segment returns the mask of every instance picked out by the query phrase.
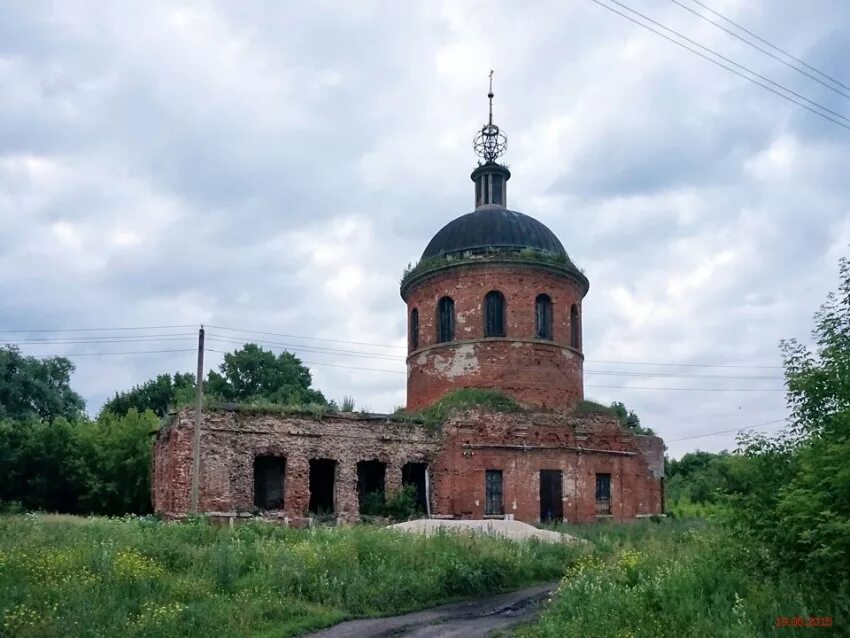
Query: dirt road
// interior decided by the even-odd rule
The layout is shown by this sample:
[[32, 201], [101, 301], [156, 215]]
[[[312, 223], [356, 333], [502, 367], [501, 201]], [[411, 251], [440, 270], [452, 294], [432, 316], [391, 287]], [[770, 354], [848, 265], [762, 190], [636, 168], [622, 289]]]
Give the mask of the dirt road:
[[540, 604], [557, 585], [556, 582], [527, 589], [483, 599], [450, 604], [396, 617], [347, 621], [325, 630], [308, 635], [314, 638], [357, 638], [380, 637], [437, 638], [485, 638], [500, 630], [505, 630], [531, 619]]

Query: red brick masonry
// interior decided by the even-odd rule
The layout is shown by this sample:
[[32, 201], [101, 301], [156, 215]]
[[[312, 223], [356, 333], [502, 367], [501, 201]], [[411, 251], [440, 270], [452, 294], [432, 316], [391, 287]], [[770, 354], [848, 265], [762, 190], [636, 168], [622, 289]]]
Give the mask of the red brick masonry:
[[[453, 265], [417, 279], [402, 290], [408, 307], [408, 321], [413, 310], [417, 308], [419, 320], [419, 341], [416, 350], [409, 349], [407, 362], [408, 376], [407, 408], [414, 410], [430, 405], [448, 392], [461, 388], [493, 388], [510, 395], [526, 407], [569, 410], [583, 399], [583, 359], [580, 340], [581, 326], [577, 326], [579, 338], [578, 347], [571, 347], [570, 311], [574, 304], [580, 314], [584, 291], [577, 281], [557, 270], [533, 264], [486, 262]], [[505, 337], [485, 338], [483, 301], [489, 291], [500, 291], [505, 297]], [[445, 343], [436, 343], [438, 301], [445, 296], [453, 298], [455, 310], [455, 340]], [[552, 300], [553, 340], [543, 340], [536, 337], [535, 301], [539, 294], [547, 294]]]
[[[200, 493], [200, 511], [225, 518], [254, 513], [254, 458], [273, 455], [285, 458], [282, 510], [265, 513], [296, 524], [307, 518], [310, 500], [309, 459], [332, 459], [337, 461], [333, 495], [335, 514], [341, 521], [358, 521], [357, 461], [377, 460], [386, 464], [386, 489], [391, 492], [402, 484], [402, 466], [408, 462], [427, 462], [432, 515], [479, 519], [485, 516], [485, 471], [502, 470], [502, 505], [504, 513], [530, 523], [540, 520], [540, 470], [560, 470], [563, 518], [568, 521], [594, 521], [597, 517], [596, 474], [610, 474], [610, 517], [622, 521], [662, 512], [663, 443], [659, 437], [637, 436], [623, 430], [612, 416], [602, 415], [569, 416], [552, 413], [501, 414], [472, 412], [453, 418], [438, 431], [383, 416], [344, 414], [315, 418], [244, 413], [234, 410], [207, 410], [202, 418]], [[155, 512], [168, 518], [187, 515], [190, 501], [193, 411], [183, 410], [155, 436], [153, 500]]]

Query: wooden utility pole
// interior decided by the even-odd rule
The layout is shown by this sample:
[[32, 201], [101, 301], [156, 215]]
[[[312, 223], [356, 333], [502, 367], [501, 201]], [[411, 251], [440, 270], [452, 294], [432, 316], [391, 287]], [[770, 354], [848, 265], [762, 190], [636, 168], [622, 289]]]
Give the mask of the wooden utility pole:
[[204, 338], [204, 330], [203, 325], [200, 326], [198, 340], [197, 368], [196, 381], [196, 406], [193, 437], [192, 479], [191, 488], [191, 514], [198, 514], [199, 496], [200, 445], [200, 436], [202, 412], [203, 392]]

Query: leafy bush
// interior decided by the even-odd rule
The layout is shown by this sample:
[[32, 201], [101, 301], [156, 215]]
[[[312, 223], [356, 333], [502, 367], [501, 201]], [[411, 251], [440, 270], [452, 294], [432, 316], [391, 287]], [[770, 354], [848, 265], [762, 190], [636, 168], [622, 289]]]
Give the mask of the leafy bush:
[[778, 556], [768, 551], [752, 547], [742, 538], [721, 526], [667, 521], [659, 525], [650, 524], [585, 528], [574, 532], [593, 540], [595, 546], [569, 569], [538, 621], [518, 633], [523, 638], [559, 638], [563, 636], [657, 638], [677, 638], [684, 636], [703, 638], [776, 635], [775, 623], [779, 617], [831, 617], [836, 626], [845, 626], [850, 608], [847, 590], [838, 590], [825, 597], [807, 589], [799, 575], [777, 572]]
[[420, 510], [417, 503], [417, 492], [415, 486], [409, 485], [404, 485], [401, 489], [391, 492], [386, 499], [385, 510], [387, 516], [392, 519], [398, 521], [405, 521], [416, 517], [421, 514]]
[[496, 412], [512, 413], [522, 411], [520, 405], [513, 399], [498, 391], [489, 389], [466, 388], [454, 391], [446, 395], [426, 409], [416, 412], [397, 412], [396, 416], [400, 418], [408, 418], [420, 421], [428, 427], [437, 428], [453, 415], [472, 409], [481, 409]]
[[366, 494], [360, 501], [360, 506], [359, 510], [360, 514], [368, 516], [382, 516], [386, 515], [387, 504], [384, 492], [380, 491], [374, 491]]

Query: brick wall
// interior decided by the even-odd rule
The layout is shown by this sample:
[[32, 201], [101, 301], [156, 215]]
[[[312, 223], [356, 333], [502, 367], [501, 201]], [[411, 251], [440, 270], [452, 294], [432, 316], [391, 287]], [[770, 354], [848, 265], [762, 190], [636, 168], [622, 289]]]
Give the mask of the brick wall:
[[[560, 470], [564, 519], [571, 521], [590, 521], [596, 518], [595, 482], [597, 473], [611, 474], [611, 516], [618, 521], [661, 512], [661, 474], [663, 467], [663, 443], [656, 437], [638, 437], [622, 430], [612, 416], [569, 416], [551, 413], [496, 414], [477, 411], [453, 418], [438, 432], [388, 418], [366, 418], [355, 415], [331, 415], [321, 419], [242, 413], [231, 410], [207, 410], [202, 418], [200, 492], [200, 511], [226, 517], [254, 511], [254, 458], [269, 455], [285, 457], [284, 508], [273, 515], [298, 523], [306, 515], [310, 501], [309, 459], [320, 458], [337, 460], [334, 497], [337, 515], [341, 521], [356, 521], [359, 517], [356, 462], [376, 459], [386, 464], [386, 489], [392, 491], [401, 486], [401, 468], [407, 461], [428, 463], [431, 482], [431, 507], [434, 515], [475, 518], [484, 516], [485, 470], [503, 470], [504, 512], [529, 523], [540, 519], [540, 470]], [[191, 472], [193, 411], [185, 410], [177, 414], [173, 423], [159, 431], [155, 439], [153, 500], [156, 513], [169, 517], [180, 516], [189, 512]]]
[[[579, 348], [570, 347], [570, 309], [573, 304], [578, 308], [580, 323], [583, 288], [567, 275], [533, 265], [485, 262], [448, 268], [416, 282], [405, 291], [408, 315], [417, 308], [419, 319], [419, 341], [417, 350], [408, 349], [408, 409], [417, 409], [429, 405], [451, 390], [464, 387], [495, 388], [514, 396], [522, 405], [548, 409], [571, 409], [583, 398], [582, 357], [579, 325]], [[500, 291], [506, 298], [505, 338], [484, 338], [484, 297], [492, 290]], [[437, 343], [437, 304], [443, 296], [452, 297], [455, 309], [455, 341], [448, 343]], [[539, 294], [548, 294], [553, 304], [553, 341], [544, 341], [536, 338], [535, 300]]]

